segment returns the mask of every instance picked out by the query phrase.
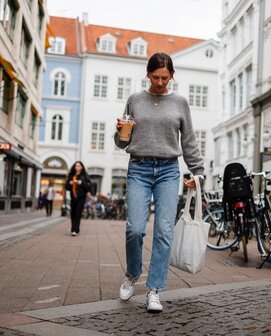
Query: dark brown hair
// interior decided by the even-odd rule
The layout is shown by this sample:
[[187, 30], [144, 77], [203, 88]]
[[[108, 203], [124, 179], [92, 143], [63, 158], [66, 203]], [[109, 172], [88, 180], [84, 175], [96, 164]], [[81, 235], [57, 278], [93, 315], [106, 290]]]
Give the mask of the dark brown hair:
[[87, 175], [87, 173], [83, 163], [80, 161], [76, 161], [71, 168], [69, 172], [69, 175], [67, 176], [74, 176], [76, 172], [75, 167], [76, 164], [78, 163], [82, 166], [81, 175]]
[[170, 73], [174, 73], [175, 71], [174, 69], [172, 60], [170, 56], [166, 54], [161, 52], [162, 53], [156, 53], [151, 56], [148, 62], [147, 67], [147, 72], [149, 73], [153, 72], [158, 69], [166, 67], [169, 71]]

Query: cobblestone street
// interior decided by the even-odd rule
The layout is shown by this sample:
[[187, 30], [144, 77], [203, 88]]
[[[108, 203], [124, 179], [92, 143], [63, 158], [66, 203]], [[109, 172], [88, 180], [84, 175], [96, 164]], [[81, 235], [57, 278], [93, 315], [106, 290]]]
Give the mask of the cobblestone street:
[[164, 302], [165, 312], [151, 315], [145, 311], [145, 305], [140, 304], [134, 305], [127, 305], [127, 308], [101, 313], [89, 314], [54, 320], [53, 322], [59, 323], [79, 328], [99, 331], [109, 335], [128, 336], [144, 335], [159, 336], [186, 335], [226, 335], [230, 336], [243, 335], [271, 335], [271, 327], [268, 322], [270, 317], [271, 295], [271, 285], [255, 288], [251, 287], [235, 290], [227, 290], [207, 295], [201, 295], [194, 297]]

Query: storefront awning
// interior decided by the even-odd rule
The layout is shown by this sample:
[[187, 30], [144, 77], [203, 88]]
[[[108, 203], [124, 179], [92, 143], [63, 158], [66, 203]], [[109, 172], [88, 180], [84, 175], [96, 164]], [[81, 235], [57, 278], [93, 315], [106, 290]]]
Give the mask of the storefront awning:
[[12, 81], [14, 81], [20, 85], [22, 87], [24, 87], [24, 84], [19, 79], [17, 74], [11, 63], [4, 58], [4, 57], [0, 55], [0, 63]]

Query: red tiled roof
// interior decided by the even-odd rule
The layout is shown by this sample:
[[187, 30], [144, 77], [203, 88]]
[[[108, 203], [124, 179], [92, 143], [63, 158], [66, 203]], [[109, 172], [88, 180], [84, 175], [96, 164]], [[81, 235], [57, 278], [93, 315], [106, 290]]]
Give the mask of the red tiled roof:
[[120, 56], [129, 56], [128, 50], [127, 46], [130, 41], [139, 37], [140, 37], [148, 43], [147, 52], [149, 56], [156, 52], [164, 52], [170, 54], [177, 52], [183, 49], [191, 46], [204, 40], [200, 39], [183, 37], [172, 35], [161, 34], [117, 28], [103, 26], [93, 25], [89, 25], [85, 27], [86, 33], [86, 43], [87, 49], [89, 53], [97, 52], [96, 46], [96, 42], [98, 38], [106, 34], [110, 34], [117, 38], [116, 50], [116, 54]]
[[76, 27], [76, 19], [72, 18], [66, 18], [60, 17], [50, 16], [50, 19], [49, 24], [51, 29], [55, 36], [56, 37], [61, 37], [66, 39], [66, 51], [65, 53], [69, 55], [74, 55], [78, 54]]
[[[80, 33], [83, 26], [85, 30], [86, 48], [86, 52], [91, 53], [98, 53], [96, 46], [97, 41], [102, 35], [110, 34], [117, 39], [116, 50], [116, 55], [121, 56], [129, 57], [128, 45], [132, 40], [140, 37], [148, 43], [147, 49], [148, 57], [156, 52], [165, 52], [169, 54], [175, 53], [193, 45], [201, 42], [205, 40], [194, 38], [184, 37], [172, 35], [147, 32], [118, 28], [109, 27], [97, 25], [89, 25], [85, 26], [83, 22], [79, 28]], [[56, 37], [62, 37], [66, 39], [66, 54], [78, 54], [76, 27], [77, 19], [51, 16], [50, 19], [50, 26]]]

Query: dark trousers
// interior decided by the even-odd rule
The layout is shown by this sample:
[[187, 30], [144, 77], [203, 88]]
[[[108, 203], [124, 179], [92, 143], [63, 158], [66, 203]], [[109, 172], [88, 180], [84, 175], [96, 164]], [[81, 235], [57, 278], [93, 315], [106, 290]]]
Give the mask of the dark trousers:
[[46, 200], [45, 204], [46, 206], [46, 210], [47, 216], [51, 216], [52, 215], [53, 207], [53, 200]]
[[79, 233], [80, 231], [80, 224], [82, 213], [84, 206], [85, 202], [85, 198], [74, 198], [76, 199], [71, 199], [71, 232], [74, 232]]

